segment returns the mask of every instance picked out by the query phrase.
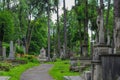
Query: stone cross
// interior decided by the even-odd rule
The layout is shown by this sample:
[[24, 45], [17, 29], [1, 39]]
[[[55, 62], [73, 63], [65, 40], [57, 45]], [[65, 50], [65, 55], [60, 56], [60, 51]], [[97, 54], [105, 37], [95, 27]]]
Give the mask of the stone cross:
[[6, 59], [6, 47], [3, 47], [3, 59]]
[[13, 41], [10, 41], [10, 48], [9, 59], [14, 59], [15, 58], [15, 54], [13, 45]]
[[104, 44], [105, 42], [104, 36], [105, 32], [104, 34], [104, 29], [103, 16], [102, 15], [98, 15], [97, 17], [97, 21], [96, 22], [98, 27], [99, 35], [99, 44]]

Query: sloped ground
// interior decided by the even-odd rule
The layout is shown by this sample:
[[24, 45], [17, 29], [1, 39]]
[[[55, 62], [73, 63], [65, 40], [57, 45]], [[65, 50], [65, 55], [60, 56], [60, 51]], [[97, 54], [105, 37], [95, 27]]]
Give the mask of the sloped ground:
[[[21, 75], [21, 79], [19, 80], [53, 80], [53, 79], [48, 73], [49, 69], [53, 66], [50, 64], [41, 64], [40, 66], [34, 67], [26, 71]], [[17, 74], [16, 73], [16, 75], [17, 75]]]

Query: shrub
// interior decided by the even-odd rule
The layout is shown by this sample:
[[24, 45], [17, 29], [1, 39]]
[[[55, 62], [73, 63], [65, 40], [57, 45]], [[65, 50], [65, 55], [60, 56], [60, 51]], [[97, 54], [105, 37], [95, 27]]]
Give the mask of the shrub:
[[18, 53], [23, 54], [24, 52], [23, 47], [19, 46], [16, 46], [16, 53]]
[[26, 56], [22, 57], [26, 59], [30, 62], [38, 63], [39, 62], [35, 56], [33, 55], [24, 55]]
[[0, 63], [0, 71], [9, 71], [11, 67], [12, 68], [13, 67], [12, 64], [6, 62], [4, 63]]

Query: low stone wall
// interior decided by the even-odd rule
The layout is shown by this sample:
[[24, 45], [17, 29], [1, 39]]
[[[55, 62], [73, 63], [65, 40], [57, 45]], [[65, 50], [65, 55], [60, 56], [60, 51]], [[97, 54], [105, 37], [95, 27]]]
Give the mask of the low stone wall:
[[106, 55], [101, 55], [102, 71], [102, 74], [103, 80], [120, 80], [120, 55], [114, 54], [110, 54]]

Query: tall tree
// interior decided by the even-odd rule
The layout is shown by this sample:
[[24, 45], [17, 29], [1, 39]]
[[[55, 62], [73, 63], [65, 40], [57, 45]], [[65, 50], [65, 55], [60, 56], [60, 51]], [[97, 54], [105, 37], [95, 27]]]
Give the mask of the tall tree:
[[64, 54], [67, 55], [67, 33], [66, 20], [66, 5], [65, 0], [63, 0], [63, 4], [64, 16], [64, 45], [63, 43], [64, 47]]
[[50, 4], [49, 0], [48, 0], [47, 4], [48, 2], [48, 9], [47, 11], [48, 15], [48, 60], [50, 60]]
[[59, 0], [55, 0], [55, 5], [57, 9], [56, 11], [57, 15], [57, 34], [58, 38], [57, 36], [58, 40], [58, 49], [57, 47], [58, 51], [58, 55], [60, 55], [61, 42], [60, 41], [60, 31], [59, 18]]

